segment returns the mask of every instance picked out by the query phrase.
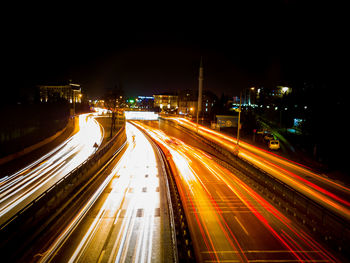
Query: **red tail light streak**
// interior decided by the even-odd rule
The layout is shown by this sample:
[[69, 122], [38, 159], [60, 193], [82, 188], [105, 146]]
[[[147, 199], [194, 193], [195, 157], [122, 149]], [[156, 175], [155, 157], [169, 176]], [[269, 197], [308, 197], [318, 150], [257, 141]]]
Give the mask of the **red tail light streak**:
[[140, 123], [133, 123], [138, 127], [142, 129], [150, 135], [164, 151], [174, 172], [175, 178], [188, 222], [198, 261], [221, 262], [256, 262], [307, 262], [311, 261], [320, 262], [334, 262], [338, 261], [329, 252], [295, 225], [251, 188], [239, 179], [232, 173], [218, 164], [209, 156], [201, 151], [188, 145], [181, 141], [168, 136], [159, 130]]
[[[240, 141], [239, 157], [251, 163], [304, 194], [315, 201], [350, 220], [350, 202], [348, 201], [350, 197], [350, 189], [343, 185], [326, 177], [316, 173], [306, 166], [287, 159], [278, 155], [252, 145], [244, 142]], [[232, 137], [200, 125], [198, 125], [198, 132], [203, 137], [216, 143], [225, 149], [233, 152], [236, 147], [236, 139]], [[197, 128], [197, 124], [183, 118], [176, 118], [174, 117], [169, 119], [190, 130], [196, 132]]]

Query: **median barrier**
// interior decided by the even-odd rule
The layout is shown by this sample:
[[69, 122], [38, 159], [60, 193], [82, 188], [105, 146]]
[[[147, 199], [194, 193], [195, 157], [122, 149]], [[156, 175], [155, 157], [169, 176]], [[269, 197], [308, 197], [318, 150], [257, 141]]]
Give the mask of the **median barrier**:
[[[169, 211], [171, 219], [173, 225], [172, 227], [175, 235], [173, 241], [176, 247], [173, 249], [177, 251], [177, 258], [176, 262], [196, 262], [194, 254], [194, 249], [192, 240], [190, 234], [190, 229], [186, 215], [186, 211], [183, 204], [187, 204], [185, 200], [181, 200], [181, 197], [178, 186], [180, 184], [179, 180], [179, 176], [175, 165], [172, 159], [170, 151], [163, 145], [159, 143], [150, 136], [140, 126], [136, 126], [152, 141], [159, 153], [163, 161], [166, 178], [167, 192], [168, 196]], [[201, 252], [197, 249], [199, 254]]]
[[241, 180], [245, 182], [271, 202], [275, 204], [281, 211], [294, 221], [300, 224], [302, 228], [307, 229], [312, 235], [328, 245], [333, 249], [348, 258], [350, 255], [350, 249], [348, 245], [350, 242], [350, 222], [341, 216], [326, 208], [306, 196], [253, 164], [226, 149], [223, 148], [214, 142], [189, 129], [177, 124], [170, 120], [164, 119], [165, 121], [189, 134], [194, 138], [204, 144], [211, 147], [207, 150], [219, 164], [236, 174]]

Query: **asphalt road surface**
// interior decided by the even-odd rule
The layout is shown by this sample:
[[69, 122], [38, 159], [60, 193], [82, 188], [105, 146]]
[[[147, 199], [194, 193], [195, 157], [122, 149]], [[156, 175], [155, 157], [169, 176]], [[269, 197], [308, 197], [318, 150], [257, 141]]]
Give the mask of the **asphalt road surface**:
[[[160, 145], [169, 152], [168, 156], [173, 164], [176, 181], [184, 207], [189, 226], [197, 260], [201, 262], [334, 262], [338, 261], [330, 252], [291, 221], [266, 201], [257, 193], [234, 174], [216, 163], [207, 153], [180, 140], [167, 134], [166, 124], [161, 124], [157, 122], [150, 122], [144, 123], [138, 122], [136, 124], [143, 129]], [[170, 126], [171, 133], [180, 133]], [[185, 133], [179, 137], [189, 138]], [[165, 128], [165, 133], [158, 128]]]
[[[342, 183], [331, 180], [325, 176], [315, 172], [310, 168], [277, 155], [273, 153], [244, 142], [240, 141], [238, 154], [242, 159], [246, 160], [300, 192], [325, 207], [349, 220], [350, 220], [350, 188]], [[199, 125], [198, 131], [200, 135], [216, 143], [226, 149], [232, 152], [236, 150], [237, 144], [236, 138], [231, 137], [203, 126]], [[196, 124], [186, 119], [174, 117], [168, 119], [190, 130], [195, 131], [197, 130]]]
[[127, 148], [121, 159], [113, 168], [105, 181], [101, 185], [100, 189], [92, 196], [85, 206], [67, 226], [66, 230], [61, 233], [51, 245], [49, 249], [42, 254], [41, 262], [173, 262], [176, 258], [172, 235], [171, 224], [165, 184], [165, 172], [161, 158], [156, 147], [150, 143], [144, 134], [132, 125], [127, 122], [126, 129], [128, 143]]
[[53, 150], [19, 171], [11, 175], [1, 178], [0, 185], [0, 225], [5, 222], [33, 200], [82, 163], [92, 154], [96, 151], [94, 144], [100, 145], [103, 138], [103, 130], [94, 118], [92, 114], [84, 114], [79, 116], [79, 130], [76, 134], [69, 138]]

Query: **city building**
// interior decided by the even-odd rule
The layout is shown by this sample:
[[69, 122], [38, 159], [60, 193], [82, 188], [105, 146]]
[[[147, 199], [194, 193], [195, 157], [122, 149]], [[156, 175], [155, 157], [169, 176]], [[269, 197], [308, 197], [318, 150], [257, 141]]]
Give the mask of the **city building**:
[[275, 88], [271, 90], [271, 96], [275, 96], [276, 97], [281, 98], [285, 95], [287, 95], [291, 93], [292, 91], [293, 90], [289, 87], [283, 86], [276, 86]]
[[173, 112], [177, 110], [178, 108], [178, 96], [170, 93], [165, 93], [161, 94], [153, 95], [154, 99], [154, 108], [159, 108], [161, 112], [162, 111]]
[[[179, 92], [179, 105], [178, 112], [179, 114], [188, 115], [192, 115], [196, 114], [197, 110], [198, 100], [198, 94], [195, 92], [191, 90], [184, 90]], [[217, 99], [216, 95], [210, 91], [204, 90], [202, 94], [201, 114], [199, 115], [204, 116], [206, 116], [210, 114], [213, 106]]]
[[[280, 99], [289, 94], [292, 92], [292, 88], [285, 86], [277, 86], [272, 88], [260, 87], [253, 87], [247, 88], [242, 91], [242, 100], [241, 102], [242, 106], [258, 107], [259, 106], [263, 107], [266, 106], [274, 106], [275, 101]], [[237, 106], [239, 103], [240, 99], [238, 96], [234, 96], [233, 99], [233, 104]]]
[[188, 116], [189, 115], [194, 115], [196, 112], [198, 103], [198, 99], [195, 95], [193, 91], [193, 90], [186, 89], [179, 92], [178, 112], [179, 114]]
[[197, 100], [179, 100], [179, 104], [178, 113], [182, 115], [194, 115], [196, 111], [198, 102]]
[[137, 108], [142, 109], [153, 109], [154, 107], [154, 97], [152, 96], [139, 96], [136, 98], [136, 102]]
[[218, 100], [216, 95], [208, 90], [204, 90], [203, 92], [202, 105], [202, 112], [203, 116], [208, 116], [211, 114], [212, 108], [217, 101]]
[[80, 84], [75, 84], [70, 82], [69, 84], [63, 85], [39, 85], [37, 86], [39, 90], [40, 94], [40, 101], [43, 102], [53, 101], [57, 101], [57, 99], [65, 99], [70, 103], [81, 103], [82, 96]]

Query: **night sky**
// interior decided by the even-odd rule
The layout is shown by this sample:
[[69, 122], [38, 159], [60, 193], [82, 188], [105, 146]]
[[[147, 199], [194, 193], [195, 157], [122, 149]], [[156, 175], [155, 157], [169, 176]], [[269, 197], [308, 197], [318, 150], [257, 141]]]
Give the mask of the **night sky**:
[[201, 56], [203, 56], [205, 80], [204, 88], [214, 91], [218, 95], [224, 94], [237, 95], [240, 90], [252, 86], [273, 86], [278, 84], [287, 85], [298, 82], [312, 81], [331, 86], [347, 75], [343, 65], [347, 60], [347, 33], [345, 19], [341, 12], [341, 7], [317, 1], [286, 1], [241, 1], [245, 4], [227, 4], [214, 2], [193, 4], [191, 5], [177, 2], [146, 4], [132, 3], [128, 6], [114, 5], [107, 6], [60, 4], [10, 6], [4, 9], [5, 17], [2, 22], [2, 65], [5, 66], [2, 89], [15, 91], [25, 89], [31, 85], [50, 83], [59, 83], [70, 79], [82, 85], [84, 91], [91, 97], [103, 95], [105, 89], [121, 84], [127, 96], [147, 95], [184, 89], [196, 89], [198, 85], [198, 68]]

